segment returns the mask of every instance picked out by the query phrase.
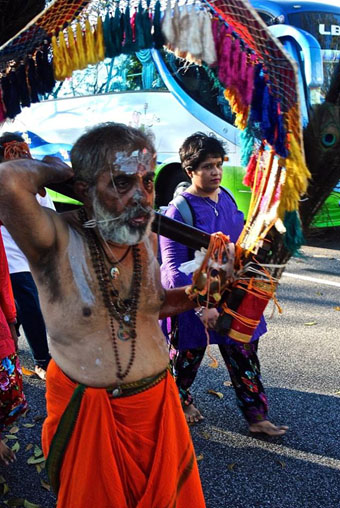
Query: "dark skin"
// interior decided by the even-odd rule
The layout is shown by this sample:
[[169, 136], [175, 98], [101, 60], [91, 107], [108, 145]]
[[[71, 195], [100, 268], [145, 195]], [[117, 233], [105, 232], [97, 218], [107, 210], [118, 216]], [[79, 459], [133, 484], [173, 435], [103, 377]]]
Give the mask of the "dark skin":
[[[29, 260], [39, 291], [43, 311], [51, 339], [50, 346], [52, 357], [66, 374], [74, 380], [92, 386], [106, 386], [120, 384], [117, 377], [107, 310], [104, 305], [85, 239], [85, 234], [79, 220], [77, 211], [61, 214], [39, 207], [34, 194], [50, 183], [63, 182], [73, 177], [73, 170], [58, 159], [47, 157], [43, 161], [27, 160], [9, 161], [0, 165], [0, 214], [6, 226]], [[168, 353], [166, 344], [158, 323], [159, 317], [164, 317], [188, 310], [196, 305], [185, 295], [185, 288], [165, 291], [161, 286], [158, 263], [156, 259], [157, 243], [156, 235], [150, 233], [140, 244], [142, 267], [141, 293], [137, 313], [136, 328], [137, 336], [135, 361], [124, 382], [129, 382], [157, 374], [168, 365]], [[153, 207], [153, 166], [129, 176], [122, 171], [103, 171], [96, 179], [94, 190], [85, 182], [77, 181], [74, 187], [87, 212], [88, 217], [92, 217], [93, 191], [104, 210], [117, 217], [125, 210], [131, 210], [130, 225], [136, 230], [145, 228], [149, 218], [143, 211], [133, 215], [137, 200], [146, 209]], [[131, 250], [120, 265], [120, 277], [114, 284], [122, 299], [128, 297], [134, 268]], [[107, 241], [105, 247], [115, 259], [120, 259], [129, 246]], [[118, 341], [119, 355], [122, 366], [127, 366], [131, 353], [130, 342]]]

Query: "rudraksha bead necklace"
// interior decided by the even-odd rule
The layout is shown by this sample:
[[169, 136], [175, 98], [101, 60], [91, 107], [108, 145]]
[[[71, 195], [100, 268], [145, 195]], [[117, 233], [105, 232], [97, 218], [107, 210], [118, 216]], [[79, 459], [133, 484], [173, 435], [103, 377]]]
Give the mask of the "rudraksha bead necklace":
[[[128, 297], [125, 299], [120, 298], [118, 290], [113, 286], [113, 282], [109, 275], [111, 269], [108, 271], [105, 264], [104, 251], [94, 230], [84, 228], [92, 263], [98, 282], [104, 304], [108, 311], [109, 315], [111, 333], [113, 349], [117, 368], [117, 377], [122, 380], [127, 376], [131, 369], [134, 362], [136, 351], [136, 318], [141, 286], [142, 270], [140, 251], [138, 245], [132, 246], [133, 264], [133, 274]], [[122, 341], [131, 341], [131, 346], [130, 357], [127, 366], [123, 371], [118, 349], [117, 338]], [[79, 211], [79, 219], [82, 224], [87, 221], [86, 211], [83, 207]], [[117, 337], [115, 332], [114, 319], [118, 324]]]

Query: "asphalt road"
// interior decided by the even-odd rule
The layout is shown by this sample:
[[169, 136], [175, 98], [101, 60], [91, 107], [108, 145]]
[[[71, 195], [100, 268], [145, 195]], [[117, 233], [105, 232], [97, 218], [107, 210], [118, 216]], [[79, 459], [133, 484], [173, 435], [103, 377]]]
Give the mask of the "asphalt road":
[[[197, 403], [206, 418], [203, 423], [191, 428], [208, 508], [260, 508], [269, 506], [273, 508], [340, 508], [340, 387], [339, 371], [340, 359], [340, 236], [339, 231], [331, 238], [313, 238], [303, 250], [304, 257], [292, 259], [281, 281], [278, 294], [284, 314], [269, 317], [273, 308], [270, 304], [267, 314], [269, 331], [260, 341], [259, 354], [264, 385], [269, 398], [271, 421], [289, 425], [290, 429], [283, 438], [255, 438], [248, 433], [247, 426], [236, 405], [233, 389], [223, 384], [230, 379], [221, 361], [217, 369], [209, 368], [209, 359], [205, 359], [193, 388]], [[0, 481], [5, 482], [9, 491], [0, 497], [0, 507], [6, 507], [5, 500], [16, 506], [12, 499], [18, 498], [25, 499], [44, 508], [55, 507], [55, 497], [46, 488], [46, 471], [26, 462], [34, 455], [34, 446], [27, 450], [29, 444], [40, 446], [41, 420], [45, 413], [44, 382], [24, 376], [25, 391], [30, 405], [30, 412], [15, 425], [19, 428], [10, 444], [19, 442], [18, 461], [7, 468], [0, 466]], [[32, 367], [25, 341], [20, 340], [20, 357], [25, 367]], [[221, 392], [222, 399], [208, 393], [209, 388]], [[212, 353], [220, 359], [217, 350]], [[39, 450], [35, 450], [39, 459]]]

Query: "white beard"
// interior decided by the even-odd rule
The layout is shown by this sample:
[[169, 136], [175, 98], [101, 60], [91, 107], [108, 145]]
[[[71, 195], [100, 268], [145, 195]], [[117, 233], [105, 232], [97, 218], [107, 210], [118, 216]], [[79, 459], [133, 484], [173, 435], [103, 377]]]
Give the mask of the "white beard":
[[[104, 240], [123, 245], [135, 245], [145, 240], [150, 235], [152, 222], [154, 217], [154, 213], [151, 207], [146, 208], [139, 203], [132, 207], [125, 209], [121, 214], [117, 215], [107, 211], [100, 203], [95, 193], [92, 203], [94, 217], [97, 223], [97, 227]], [[143, 224], [140, 227], [131, 225], [128, 221], [135, 216], [137, 216], [141, 211], [149, 213], [150, 217], [147, 223]]]

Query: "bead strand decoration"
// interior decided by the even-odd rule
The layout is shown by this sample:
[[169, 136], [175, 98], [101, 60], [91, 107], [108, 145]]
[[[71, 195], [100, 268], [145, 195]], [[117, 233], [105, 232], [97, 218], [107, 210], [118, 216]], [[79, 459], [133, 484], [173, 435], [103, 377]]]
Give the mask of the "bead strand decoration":
[[[85, 229], [85, 233], [90, 253], [92, 264], [98, 281], [104, 304], [109, 314], [112, 343], [117, 369], [116, 375], [119, 379], [123, 380], [129, 373], [134, 362], [136, 351], [136, 317], [140, 293], [142, 268], [140, 250], [137, 245], [132, 246], [133, 262], [133, 274], [129, 294], [126, 299], [121, 299], [117, 290], [110, 279], [105, 265], [104, 254], [95, 232], [93, 230]], [[131, 340], [130, 358], [125, 369], [123, 371], [118, 349], [117, 338], [125, 342]], [[82, 224], [87, 220], [86, 211], [82, 207], [79, 211], [79, 217]], [[119, 323], [117, 337], [115, 331], [115, 321]]]

